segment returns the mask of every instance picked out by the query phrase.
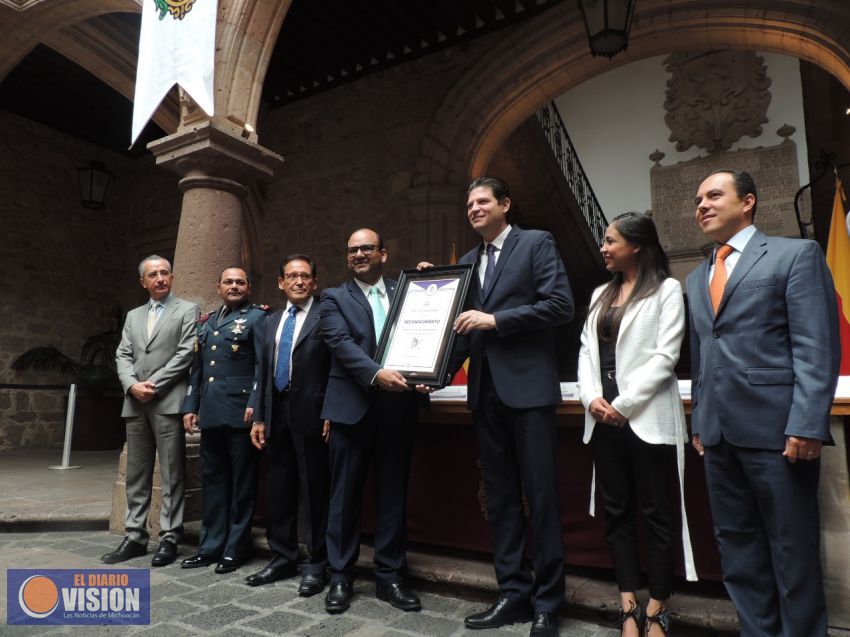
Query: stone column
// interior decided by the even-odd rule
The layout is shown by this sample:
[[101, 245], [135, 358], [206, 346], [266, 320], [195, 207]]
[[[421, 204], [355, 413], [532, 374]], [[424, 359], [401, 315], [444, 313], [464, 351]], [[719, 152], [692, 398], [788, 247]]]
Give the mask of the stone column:
[[[182, 176], [179, 184], [183, 197], [174, 263], [175, 279], [174, 292], [179, 296], [198, 302], [203, 311], [215, 308], [220, 303], [214, 284], [219, 273], [227, 266], [247, 266], [251, 251], [245, 228], [256, 224], [245, 224], [243, 201], [251, 193], [250, 186], [256, 181], [270, 178], [284, 159], [269, 150], [206, 121], [147, 145], [156, 157], [157, 164], [173, 169]], [[184, 521], [199, 520], [201, 515], [199, 452], [200, 435], [187, 435], [187, 454], [185, 478], [186, 502]], [[126, 443], [119, 461], [118, 477], [114, 485], [110, 529], [114, 533], [123, 533], [126, 505], [125, 481], [126, 463]], [[148, 527], [154, 539], [159, 531], [159, 513], [162, 500], [157, 458]]]
[[170, 168], [183, 176], [179, 183], [183, 197], [174, 264], [176, 295], [198, 302], [202, 309], [211, 309], [220, 303], [214, 288], [217, 275], [226, 267], [233, 265], [246, 267], [251, 247], [246, 237], [243, 200], [249, 195], [251, 183], [272, 177], [274, 170], [283, 162], [282, 157], [265, 148], [207, 121], [151, 143], [148, 147], [156, 157], [157, 164]]

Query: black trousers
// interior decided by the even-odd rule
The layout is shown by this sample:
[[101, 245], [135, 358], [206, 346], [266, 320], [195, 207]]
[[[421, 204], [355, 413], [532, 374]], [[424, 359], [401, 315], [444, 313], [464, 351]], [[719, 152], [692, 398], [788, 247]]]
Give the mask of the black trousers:
[[636, 436], [627, 422], [622, 428], [598, 422], [594, 428], [591, 440], [598, 482], [603, 494], [606, 523], [605, 535], [620, 591], [633, 592], [641, 588], [642, 581], [637, 540], [637, 509], [638, 505], [643, 516], [646, 534], [648, 563], [647, 567], [649, 592], [654, 599], [665, 600], [671, 596], [673, 587], [674, 517], [670, 488], [675, 460], [675, 447], [671, 445], [658, 445], [647, 443]]
[[[295, 424], [287, 421], [288, 393], [275, 391], [273, 416], [268, 444], [265, 450], [267, 457], [267, 502], [266, 506], [267, 520], [266, 536], [270, 547], [276, 554], [275, 558], [285, 563], [298, 563], [302, 574], [324, 574], [327, 564], [326, 534], [329, 496], [329, 478], [328, 447], [319, 435], [304, 436]], [[308, 556], [299, 560], [297, 523], [299, 492], [302, 497], [306, 519], [306, 535], [304, 539], [308, 550]]]
[[[561, 520], [555, 473], [556, 440], [555, 433], [555, 406], [527, 409], [512, 409], [502, 403], [493, 385], [487, 363], [482, 368], [479, 407], [473, 414], [485, 481], [487, 514], [493, 544], [495, 573], [501, 593], [507, 597], [530, 599], [536, 611], [556, 612], [563, 601], [565, 590], [565, 569]], [[525, 555], [525, 521], [523, 509], [523, 494], [527, 500], [531, 521], [534, 550], [533, 560], [534, 578]]]
[[375, 494], [375, 525], [374, 546], [375, 578], [386, 584], [400, 583], [406, 570], [406, 539], [407, 535], [406, 504], [408, 482], [416, 427], [417, 400], [415, 396], [373, 390], [375, 395], [366, 416], [354, 425], [334, 424], [330, 438], [331, 499], [327, 538], [331, 581], [353, 578], [360, 547], [360, 529], [363, 487], [371, 463], [373, 467]]
[[201, 476], [203, 492], [202, 497], [202, 525], [198, 551], [204, 555], [233, 557], [241, 560], [248, 557], [251, 547], [251, 531], [256, 493], [258, 462], [258, 453], [251, 443], [247, 428], [216, 428], [202, 429], [200, 447]]

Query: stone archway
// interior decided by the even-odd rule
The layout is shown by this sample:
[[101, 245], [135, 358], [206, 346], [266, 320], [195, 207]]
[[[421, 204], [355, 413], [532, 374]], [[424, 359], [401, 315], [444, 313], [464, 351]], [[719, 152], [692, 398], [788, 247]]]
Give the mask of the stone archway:
[[3, 25], [0, 29], [0, 81], [37, 45], [51, 34], [92, 17], [110, 13], [138, 13], [141, 9], [141, 0], [39, 0], [28, 5], [18, 13], [6, 7], [0, 7], [0, 15], [3, 19]]
[[499, 43], [500, 47], [470, 70], [445, 97], [425, 137], [414, 180], [414, 188], [462, 187], [471, 176], [484, 173], [494, 153], [517, 126], [532, 115], [540, 105], [590, 78], [618, 66], [652, 56], [698, 48], [755, 49], [792, 55], [823, 67], [850, 89], [850, 51], [844, 41], [850, 26], [850, 6], [833, 0], [783, 2], [780, 9], [773, 0], [741, 0], [720, 6], [710, 0], [652, 0], [638, 3], [628, 51], [610, 61], [591, 57], [579, 9], [575, 3], [563, 3], [523, 25]]
[[[255, 129], [260, 104], [262, 89], [271, 55], [277, 40], [280, 29], [293, 0], [219, 0], [219, 15], [216, 38], [215, 83], [216, 88], [215, 105], [216, 113], [214, 120], [217, 124], [238, 134], [242, 131], [239, 122], [250, 124]], [[184, 114], [182, 126], [188, 125]], [[257, 141], [256, 132], [249, 138]]]
[[[850, 90], [850, 49], [845, 41], [850, 28], [850, 5], [834, 0], [789, 0], [779, 3], [769, 0], [740, 0], [718, 3], [708, 0], [643, 0], [638, 3], [628, 51], [609, 61], [591, 57], [577, 3], [565, 2], [522, 25], [499, 42], [499, 47], [465, 74], [445, 96], [423, 140], [410, 197], [412, 215], [439, 229], [456, 225], [464, 184], [486, 171], [490, 161], [509, 135], [542, 105], [584, 81], [620, 65], [672, 52], [705, 49], [744, 49], [774, 52], [797, 57], [825, 69]], [[849, 552], [848, 529], [850, 510], [844, 497], [834, 497], [834, 492], [845, 493], [848, 482], [847, 463], [843, 442], [838, 442], [835, 453], [824, 457], [821, 497], [822, 507], [822, 554], [825, 558], [825, 583], [831, 626], [850, 627], [845, 601], [850, 595], [850, 584], [843, 559]], [[439, 244], [424, 237], [417, 247], [420, 254], [438, 254]], [[831, 427], [836, 440], [845, 440], [840, 418], [833, 418]], [[430, 196], [441, 191], [456, 194], [455, 203], [447, 204]]]

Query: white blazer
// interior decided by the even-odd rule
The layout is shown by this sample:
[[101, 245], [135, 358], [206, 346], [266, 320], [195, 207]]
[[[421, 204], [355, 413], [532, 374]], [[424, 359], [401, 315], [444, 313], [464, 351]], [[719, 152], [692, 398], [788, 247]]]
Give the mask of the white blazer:
[[[619, 394], [611, 406], [629, 420], [630, 427], [641, 440], [653, 444], [676, 445], [682, 516], [682, 533], [687, 580], [696, 580], [684, 500], [684, 445], [687, 438], [685, 415], [674, 369], [679, 357], [685, 330], [685, 312], [681, 286], [675, 278], [666, 278], [654, 294], [629, 306], [621, 320], [615, 351], [616, 378]], [[578, 362], [578, 395], [586, 410], [584, 443], [590, 442], [596, 422], [587, 410], [592, 401], [603, 396], [601, 380], [597, 325], [598, 308], [589, 314], [584, 325]], [[591, 493], [590, 514], [595, 514], [595, 467]], [[595, 302], [606, 286], [601, 286], [592, 293], [591, 306]]]
[[[680, 284], [676, 279], [667, 278], [653, 295], [630, 305], [622, 319], [616, 345], [616, 378], [619, 394], [611, 405], [628, 420], [632, 429], [639, 438], [651, 444], [674, 444], [686, 438], [685, 415], [674, 369], [679, 357], [685, 329], [685, 315], [683, 297]], [[587, 318], [582, 332], [578, 368], [578, 390], [580, 399], [586, 410], [593, 400], [602, 396], [597, 326], [598, 310], [594, 310]], [[595, 422], [590, 413], [586, 411], [584, 443], [590, 442]], [[601, 286], [592, 292], [591, 305], [598, 298], [605, 286]]]

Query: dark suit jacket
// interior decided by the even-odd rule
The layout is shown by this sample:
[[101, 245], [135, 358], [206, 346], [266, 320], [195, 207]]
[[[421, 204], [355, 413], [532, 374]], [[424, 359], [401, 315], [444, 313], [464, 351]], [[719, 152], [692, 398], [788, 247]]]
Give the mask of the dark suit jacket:
[[746, 245], [728, 281], [715, 318], [707, 289], [710, 260], [703, 261], [686, 279], [690, 306], [692, 386], [692, 433], [700, 435], [702, 445], [717, 445], [722, 434], [733, 445], [752, 448], [785, 449], [785, 437], [791, 435], [830, 441], [828, 419], [836, 385], [840, 359], [836, 303], [833, 281], [817, 242], [767, 236], [757, 231]]
[[513, 226], [504, 243], [495, 267], [494, 281], [486, 297], [482, 293], [478, 270], [478, 262], [483, 250], [482, 244], [464, 255], [459, 262], [476, 264], [466, 308], [496, 315], [497, 329], [489, 331], [474, 330], [471, 334], [457, 339], [449, 366], [451, 373], [456, 372], [468, 355], [471, 359], [468, 374], [468, 406], [472, 411], [478, 408], [482, 360], [487, 357], [495, 389], [504, 404], [513, 408], [530, 408], [556, 404], [561, 400], [554, 340], [554, 326], [569, 322], [575, 312], [570, 284], [551, 233], [537, 230], [526, 230]]
[[[319, 329], [319, 300], [315, 297], [293, 346], [291, 374], [286, 422], [305, 437], [322, 435], [322, 420], [320, 414], [324, 399], [330, 365], [330, 354]], [[285, 312], [283, 308], [267, 318], [259, 384], [263, 388], [263, 398], [259, 403], [253, 420], [265, 423], [265, 437], [269, 440], [271, 433], [271, 423], [273, 418], [275, 357], [275, 336], [281, 320], [285, 320]]]
[[262, 392], [258, 382], [266, 315], [264, 310], [247, 303], [219, 319], [221, 308], [201, 318], [197, 325], [198, 348], [190, 375], [188, 391], [183, 403], [182, 413], [197, 413], [200, 429], [220, 427], [245, 428], [244, 415], [247, 406], [256, 409]]
[[[338, 287], [325, 290], [321, 295], [320, 308], [320, 320], [321, 330], [332, 356], [331, 366], [322, 417], [335, 423], [355, 424], [363, 418], [375, 397], [381, 390], [371, 387], [371, 382], [381, 367], [374, 359], [377, 348], [372, 311], [366, 296], [354, 280], [350, 280]], [[397, 281], [385, 277], [384, 281], [390, 303], [395, 293]], [[411, 401], [416, 401], [418, 394], [409, 391]]]

